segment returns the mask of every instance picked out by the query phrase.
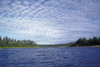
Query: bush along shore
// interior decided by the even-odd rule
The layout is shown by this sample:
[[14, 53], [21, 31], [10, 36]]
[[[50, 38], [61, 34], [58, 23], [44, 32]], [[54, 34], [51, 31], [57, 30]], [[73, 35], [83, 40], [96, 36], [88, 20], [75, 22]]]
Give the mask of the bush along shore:
[[100, 37], [96, 38], [98, 37], [88, 38], [90, 39], [83, 38], [79, 38], [76, 42], [72, 42], [64, 44], [57, 44], [51, 45], [53, 44], [49, 45], [38, 45], [35, 41], [27, 40], [18, 40], [9, 38], [6, 36], [7, 37], [2, 37], [4, 38], [0, 37], [0, 48], [27, 48], [40, 47], [100, 47]]

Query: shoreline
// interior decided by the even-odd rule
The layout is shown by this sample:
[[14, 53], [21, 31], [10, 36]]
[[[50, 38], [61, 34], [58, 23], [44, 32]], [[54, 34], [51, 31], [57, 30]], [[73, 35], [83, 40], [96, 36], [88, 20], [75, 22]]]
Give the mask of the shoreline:
[[[11, 48], [44, 48], [40, 46], [36, 47], [0, 47], [0, 49], [4, 49]], [[71, 46], [74, 47], [100, 47], [100, 45], [96, 45], [98, 46]], [[56, 46], [59, 47], [71, 47], [69, 46]], [[50, 47], [49, 45], [48, 47]]]
[[100, 45], [95, 45], [97, 46], [71, 46], [74, 47], [100, 47]]

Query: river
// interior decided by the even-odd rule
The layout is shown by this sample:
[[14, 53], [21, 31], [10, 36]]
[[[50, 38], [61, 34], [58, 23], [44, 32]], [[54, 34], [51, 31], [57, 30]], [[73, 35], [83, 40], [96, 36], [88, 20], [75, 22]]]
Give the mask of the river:
[[12, 48], [4, 49], [0, 49], [0, 67], [100, 67], [100, 47], [43, 47], [41, 48]]

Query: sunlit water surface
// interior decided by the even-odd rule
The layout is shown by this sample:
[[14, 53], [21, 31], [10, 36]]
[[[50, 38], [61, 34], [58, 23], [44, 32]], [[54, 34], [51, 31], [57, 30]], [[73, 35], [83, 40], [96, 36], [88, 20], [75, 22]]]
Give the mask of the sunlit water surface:
[[100, 67], [100, 47], [46, 47], [44, 48], [18, 48], [4, 49], [0, 49], [0, 67]]

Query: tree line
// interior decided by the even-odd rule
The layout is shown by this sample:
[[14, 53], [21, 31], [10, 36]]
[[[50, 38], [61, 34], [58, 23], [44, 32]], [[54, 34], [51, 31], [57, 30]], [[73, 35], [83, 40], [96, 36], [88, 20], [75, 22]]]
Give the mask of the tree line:
[[27, 40], [19, 40], [8, 38], [7, 36], [2, 38], [0, 35], [0, 47], [22, 47], [35, 46], [37, 43], [35, 41]]
[[100, 37], [96, 38], [98, 37], [95, 37], [87, 39], [84, 37], [85, 38], [80, 38], [72, 45], [70, 46], [93, 46], [100, 45]]
[[3, 47], [58, 47], [63, 46], [67, 47], [80, 46], [93, 46], [100, 45], [100, 37], [96, 38], [98, 37], [95, 37], [87, 39], [85, 37], [83, 38], [79, 38], [76, 42], [72, 42], [64, 44], [50, 45], [36, 45], [38, 44], [34, 41], [28, 40], [19, 40], [8, 38], [7, 36], [2, 38], [0, 35], [0, 45], [1, 49]]

